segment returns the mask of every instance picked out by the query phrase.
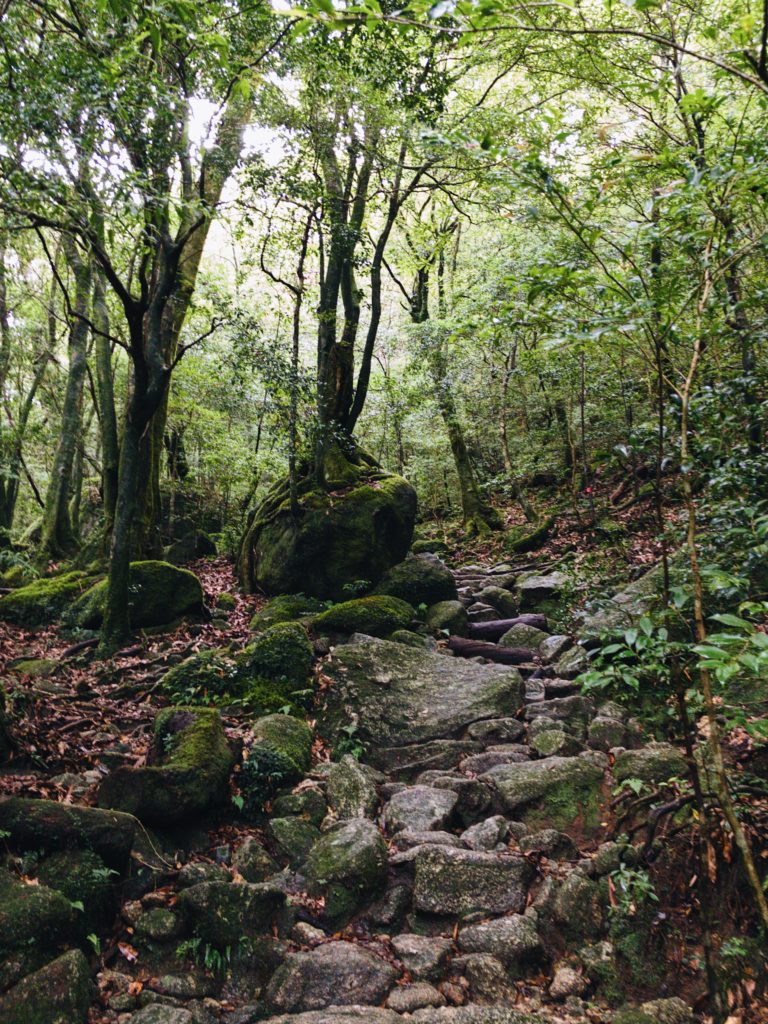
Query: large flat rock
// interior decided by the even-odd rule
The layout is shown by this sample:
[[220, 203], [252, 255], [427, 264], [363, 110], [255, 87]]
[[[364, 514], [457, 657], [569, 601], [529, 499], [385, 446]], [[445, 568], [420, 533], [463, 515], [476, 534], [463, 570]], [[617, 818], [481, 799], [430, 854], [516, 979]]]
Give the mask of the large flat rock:
[[333, 741], [345, 736], [344, 730], [353, 725], [359, 738], [367, 745], [374, 747], [396, 747], [459, 736], [472, 723], [485, 719], [513, 716], [523, 702], [524, 689], [521, 676], [515, 668], [473, 663], [387, 641], [373, 639], [357, 644], [338, 647], [325, 671], [333, 683], [326, 691], [326, 703], [319, 720], [319, 729]]

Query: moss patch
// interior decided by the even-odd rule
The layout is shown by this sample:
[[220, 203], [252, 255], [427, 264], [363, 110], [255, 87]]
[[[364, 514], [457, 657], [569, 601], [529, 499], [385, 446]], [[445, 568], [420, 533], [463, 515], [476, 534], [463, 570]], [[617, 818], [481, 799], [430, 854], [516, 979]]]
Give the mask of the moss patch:
[[323, 599], [343, 599], [348, 586], [363, 581], [374, 585], [387, 569], [404, 559], [411, 542], [416, 511], [416, 493], [403, 478], [380, 472], [362, 452], [334, 460], [337, 465], [326, 467], [328, 491], [317, 490], [309, 478], [300, 482], [298, 515], [292, 514], [288, 479], [280, 480], [267, 495], [257, 510], [242, 544], [239, 569], [241, 578], [249, 590], [259, 587], [268, 593], [304, 593]]
[[257, 814], [265, 802], [281, 789], [298, 781], [311, 764], [312, 734], [306, 723], [287, 715], [274, 714], [260, 719], [254, 725], [254, 743], [242, 765], [239, 776], [239, 784], [244, 810], [247, 814]]
[[307, 597], [301, 594], [296, 595], [286, 594], [274, 598], [268, 602], [266, 606], [254, 615], [250, 623], [250, 629], [254, 632], [260, 632], [276, 624], [314, 616], [323, 611], [325, 606], [323, 602], [315, 598]]
[[277, 682], [294, 683], [297, 687], [306, 683], [312, 667], [313, 650], [306, 631], [298, 622], [283, 622], [267, 628], [257, 639], [244, 650], [237, 660], [239, 674], [243, 677], [249, 674], [255, 678], [264, 678]]
[[[203, 608], [203, 591], [199, 580], [193, 573], [165, 562], [148, 560], [131, 563], [129, 582], [129, 610], [132, 627], [139, 628], [167, 624], [185, 614], [201, 612]], [[66, 625], [86, 628], [97, 628], [101, 625], [107, 592], [107, 581], [103, 580], [81, 596], [63, 617]]]
[[452, 574], [445, 565], [433, 556], [426, 555], [422, 556], [414, 555], [388, 570], [373, 593], [400, 598], [415, 607], [422, 604], [429, 606], [441, 601], [457, 599], [457, 588]]
[[161, 823], [179, 821], [205, 811], [217, 802], [225, 799], [228, 776], [235, 760], [227, 742], [219, 713], [211, 709], [182, 707], [165, 709], [156, 717], [150, 766], [140, 768], [120, 767], [107, 776], [99, 791], [99, 804], [104, 807], [113, 807], [135, 815], [144, 821]]
[[79, 598], [93, 583], [93, 578], [88, 576], [83, 572], [68, 572], [59, 576], [39, 579], [20, 588], [15, 591], [0, 598], [0, 619], [28, 627], [46, 625], [59, 618], [68, 606]]
[[312, 626], [315, 631], [326, 631], [347, 634], [358, 632], [378, 637], [386, 637], [396, 630], [408, 627], [415, 616], [414, 608], [398, 598], [387, 596], [370, 596], [341, 603], [318, 616], [312, 622]]

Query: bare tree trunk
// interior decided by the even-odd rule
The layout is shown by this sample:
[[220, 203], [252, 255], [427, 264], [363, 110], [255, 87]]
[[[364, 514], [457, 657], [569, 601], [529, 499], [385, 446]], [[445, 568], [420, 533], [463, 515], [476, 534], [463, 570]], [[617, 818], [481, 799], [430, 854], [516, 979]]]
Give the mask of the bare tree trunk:
[[46, 497], [40, 551], [41, 558], [45, 560], [69, 555], [77, 548], [78, 540], [71, 521], [69, 505], [73, 480], [73, 469], [80, 433], [82, 413], [82, 396], [87, 368], [88, 311], [91, 291], [91, 269], [89, 257], [80, 252], [74, 240], [64, 237], [63, 244], [74, 278], [74, 292], [73, 313], [68, 342], [69, 367], [58, 443]]

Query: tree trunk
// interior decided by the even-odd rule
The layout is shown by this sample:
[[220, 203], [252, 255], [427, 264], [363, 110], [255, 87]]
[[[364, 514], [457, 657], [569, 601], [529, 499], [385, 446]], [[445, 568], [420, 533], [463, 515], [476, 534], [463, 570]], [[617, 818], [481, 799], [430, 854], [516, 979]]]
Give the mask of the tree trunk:
[[79, 543], [71, 521], [69, 508], [74, 460], [80, 435], [83, 389], [87, 368], [88, 309], [91, 289], [91, 270], [89, 258], [81, 254], [73, 240], [64, 238], [63, 244], [74, 278], [73, 318], [70, 326], [68, 343], [69, 367], [58, 443], [46, 497], [39, 556], [44, 560], [71, 555]]
[[114, 398], [114, 381], [111, 360], [111, 348], [109, 336], [109, 321], [105, 288], [102, 274], [98, 272], [95, 277], [93, 302], [94, 342], [94, 358], [96, 374], [96, 384], [102, 460], [102, 495], [105, 542], [109, 544], [114, 521], [117, 496], [119, 449], [116, 412]]

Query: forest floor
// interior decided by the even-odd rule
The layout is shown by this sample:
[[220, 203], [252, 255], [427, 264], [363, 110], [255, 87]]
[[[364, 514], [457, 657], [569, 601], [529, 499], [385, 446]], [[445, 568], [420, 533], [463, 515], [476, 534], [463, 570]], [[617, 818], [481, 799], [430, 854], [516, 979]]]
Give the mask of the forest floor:
[[[170, 632], [145, 632], [133, 645], [106, 661], [96, 660], [93, 648], [74, 643], [54, 627], [32, 632], [0, 623], [0, 675], [12, 680], [15, 755], [0, 773], [0, 794], [40, 796], [66, 803], [93, 803], [100, 780], [117, 764], [140, 766], [146, 763], [152, 723], [159, 707], [169, 703], [158, 691], [160, 679], [170, 667], [199, 650], [229, 646], [242, 647], [250, 640], [249, 621], [266, 599], [239, 593], [231, 561], [223, 557], [202, 560], [189, 566], [200, 578], [210, 608], [222, 593], [234, 595], [235, 605], [224, 621], [183, 623]], [[637, 577], [660, 558], [661, 547], [653, 509], [647, 501], [611, 514], [612, 530], [586, 525], [586, 516], [560, 516], [554, 534], [534, 554], [516, 557], [545, 570], [570, 558], [582, 572], [599, 570], [602, 576], [622, 581]], [[466, 541], [456, 525], [435, 522], [423, 525], [420, 535], [443, 540], [450, 552], [445, 559], [453, 566], [478, 562], [488, 564], [509, 560], [501, 540], [493, 534], [489, 539]], [[113, 935], [101, 939], [100, 966], [119, 970], [130, 966], [135, 976], [151, 982], [150, 974], [136, 970], [137, 952], [123, 923], [117, 920]], [[216, 862], [219, 847], [233, 847], [244, 834], [260, 834], [258, 829], [241, 822], [234, 810], [209, 831], [206, 843], [198, 845], [196, 858]], [[247, 739], [249, 716], [228, 708], [224, 716], [227, 735], [237, 744]], [[753, 1006], [748, 1015], [733, 1017], [734, 1024], [768, 1024], [768, 1007]], [[44, 662], [42, 675], [17, 675], [13, 664], [21, 659], [39, 659]], [[660, 911], [684, 920], [687, 913], [677, 900], [660, 904]], [[516, 506], [503, 510], [508, 527], [526, 522]], [[171, 888], [158, 890], [157, 906], [171, 905], [175, 894]], [[93, 1009], [92, 1024], [115, 1018]], [[318, 743], [315, 753], [318, 760], [328, 759], [328, 752]], [[526, 990], [520, 987], [521, 1009], [525, 1006]], [[681, 985], [687, 969], [680, 960]], [[359, 934], [353, 940], [366, 942], [368, 937]]]

